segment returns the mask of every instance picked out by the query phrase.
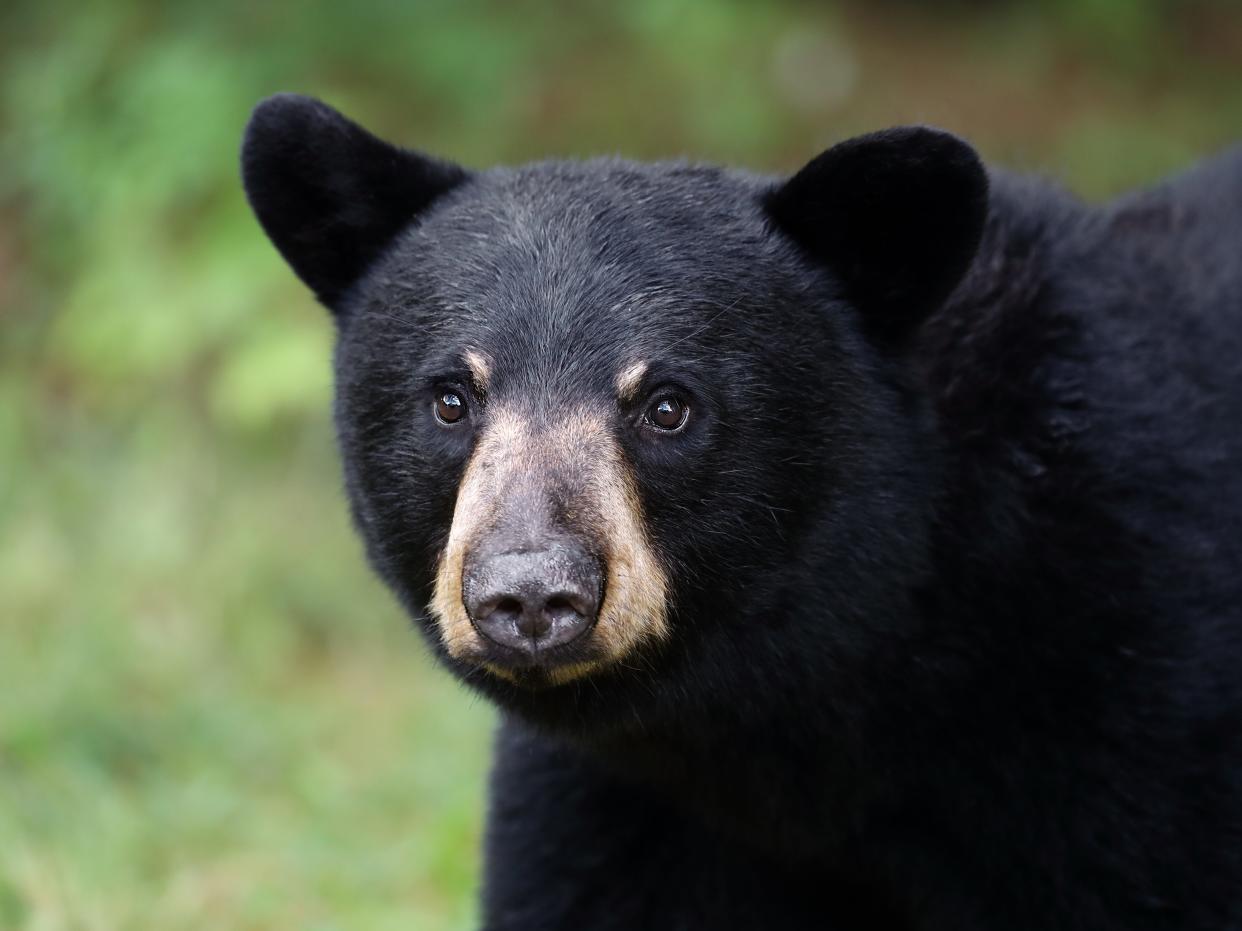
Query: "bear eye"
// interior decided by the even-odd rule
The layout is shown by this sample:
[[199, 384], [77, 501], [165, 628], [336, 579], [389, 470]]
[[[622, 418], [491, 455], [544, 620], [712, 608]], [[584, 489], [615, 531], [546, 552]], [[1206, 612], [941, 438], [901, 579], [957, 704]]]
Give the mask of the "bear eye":
[[459, 422], [465, 417], [467, 410], [465, 399], [461, 393], [452, 389], [441, 389], [437, 394], [433, 407], [436, 418], [441, 423], [447, 425], [453, 425]]
[[681, 399], [674, 395], [665, 395], [658, 398], [649, 406], [644, 415], [644, 420], [653, 427], [663, 432], [674, 432], [680, 429], [688, 420], [689, 408]]

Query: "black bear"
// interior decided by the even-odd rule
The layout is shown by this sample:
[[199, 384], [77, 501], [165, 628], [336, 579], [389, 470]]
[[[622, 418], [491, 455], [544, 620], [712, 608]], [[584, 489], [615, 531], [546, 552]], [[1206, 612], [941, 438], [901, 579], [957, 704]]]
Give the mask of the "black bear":
[[485, 844], [483, 920], [488, 929], [1242, 929], [1242, 151], [1221, 155], [1158, 187], [1096, 208], [1045, 183], [986, 169], [967, 143], [933, 128], [898, 128], [841, 142], [786, 179], [683, 163], [641, 164], [609, 159], [473, 171], [388, 144], [311, 98], [281, 94], [256, 108], [242, 144], [244, 186], [263, 229], [336, 320], [336, 419], [350, 503], [369, 556], [447, 667], [502, 708]]

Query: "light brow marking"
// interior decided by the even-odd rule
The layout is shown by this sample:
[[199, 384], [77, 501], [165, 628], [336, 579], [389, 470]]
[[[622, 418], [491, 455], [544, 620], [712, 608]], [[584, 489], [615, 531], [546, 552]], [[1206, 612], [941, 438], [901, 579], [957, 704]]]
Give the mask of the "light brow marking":
[[476, 389], [485, 394], [488, 388], [491, 374], [491, 363], [488, 357], [480, 351], [470, 348], [463, 353], [463, 358], [471, 372]]
[[648, 364], [644, 361], [638, 361], [620, 372], [617, 377], [615, 383], [618, 398], [623, 402], [632, 402], [636, 395], [648, 370]]

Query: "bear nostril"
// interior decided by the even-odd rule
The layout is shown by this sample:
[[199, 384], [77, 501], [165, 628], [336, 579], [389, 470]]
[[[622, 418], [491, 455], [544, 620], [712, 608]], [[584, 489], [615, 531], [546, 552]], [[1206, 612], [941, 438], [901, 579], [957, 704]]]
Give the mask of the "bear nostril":
[[574, 599], [572, 595], [562, 594], [550, 596], [544, 606], [543, 613], [554, 618], [561, 617], [571, 619], [576, 615], [585, 615], [589, 612], [581, 607], [581, 599]]
[[501, 598], [491, 608], [486, 608], [480, 613], [485, 617], [493, 618], [498, 621], [503, 620], [511, 620], [516, 621], [523, 613], [523, 604], [516, 598]]

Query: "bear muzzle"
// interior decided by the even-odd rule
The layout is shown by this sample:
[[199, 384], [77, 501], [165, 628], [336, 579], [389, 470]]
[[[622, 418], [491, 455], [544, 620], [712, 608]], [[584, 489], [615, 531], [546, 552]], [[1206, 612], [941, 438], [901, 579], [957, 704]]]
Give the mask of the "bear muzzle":
[[667, 576], [649, 540], [632, 473], [604, 418], [588, 410], [572, 410], [551, 422], [541, 422], [522, 411], [496, 404], [490, 411], [460, 482], [449, 535], [437, 567], [434, 596], [429, 606], [448, 656], [522, 685], [561, 684], [622, 661], [643, 644], [659, 642], [667, 636]]

